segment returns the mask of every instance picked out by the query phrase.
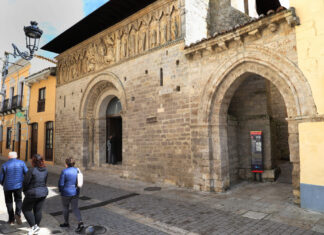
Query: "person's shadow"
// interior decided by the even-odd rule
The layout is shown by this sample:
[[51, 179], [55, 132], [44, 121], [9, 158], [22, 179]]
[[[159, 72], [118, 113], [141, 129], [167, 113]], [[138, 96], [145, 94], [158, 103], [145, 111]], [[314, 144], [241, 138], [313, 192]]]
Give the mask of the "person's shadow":
[[0, 234], [14, 234], [18, 235], [22, 234], [26, 234], [26, 233], [28, 230], [29, 226], [27, 222], [25, 221], [20, 225], [16, 224], [16, 223], [13, 225], [8, 224], [7, 221], [3, 220], [0, 220]]

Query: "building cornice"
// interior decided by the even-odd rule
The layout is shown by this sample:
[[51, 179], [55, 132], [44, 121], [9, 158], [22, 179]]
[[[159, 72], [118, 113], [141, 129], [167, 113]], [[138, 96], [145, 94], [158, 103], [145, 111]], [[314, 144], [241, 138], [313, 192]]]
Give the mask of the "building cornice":
[[56, 67], [50, 67], [36, 73], [29, 76], [25, 78], [25, 84], [28, 86], [30, 86], [39, 81], [48, 79], [49, 76], [55, 76], [56, 71]]
[[299, 24], [299, 18], [296, 16], [294, 8], [290, 8], [292, 9], [282, 11], [275, 14], [260, 18], [256, 19], [251, 19], [251, 21], [246, 24], [237, 26], [228, 31], [216, 34], [211, 37], [204, 39], [189, 46], [185, 47], [185, 54], [188, 58], [192, 58], [196, 53], [201, 54], [205, 51], [210, 51], [218, 53], [230, 49], [230, 44], [233, 45], [240, 46], [244, 45], [245, 39], [248, 37], [253, 37], [254, 39], [258, 39], [262, 37], [262, 33], [265, 29], [269, 29], [273, 33], [277, 31], [280, 24], [287, 23], [289, 26], [294, 27]]
[[29, 65], [30, 65], [30, 62], [24, 59], [20, 59], [16, 61], [11, 65], [9, 66], [8, 71], [8, 75], [6, 76], [9, 76], [25, 68]]

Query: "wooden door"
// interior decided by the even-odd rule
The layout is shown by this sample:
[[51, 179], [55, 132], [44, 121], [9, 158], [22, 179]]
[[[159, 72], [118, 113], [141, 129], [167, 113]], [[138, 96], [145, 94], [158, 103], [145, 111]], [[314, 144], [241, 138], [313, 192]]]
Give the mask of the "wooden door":
[[46, 137], [45, 144], [45, 161], [53, 161], [53, 122], [48, 122], [47, 121], [46, 126], [45, 139]]
[[30, 157], [33, 158], [31, 157], [35, 154], [37, 154], [37, 150], [38, 134], [38, 125], [39, 124], [35, 123], [31, 125], [31, 153]]
[[18, 123], [18, 144], [17, 142], [18, 147], [17, 145], [17, 150], [18, 158], [21, 158], [20, 154], [21, 150], [21, 125], [22, 124]]

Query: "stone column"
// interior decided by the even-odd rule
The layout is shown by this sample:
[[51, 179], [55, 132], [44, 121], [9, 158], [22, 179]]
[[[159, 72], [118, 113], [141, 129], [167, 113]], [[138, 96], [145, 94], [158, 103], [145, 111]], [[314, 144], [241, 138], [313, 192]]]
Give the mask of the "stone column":
[[91, 168], [92, 167], [94, 166], [94, 128], [95, 130], [94, 125], [95, 121], [94, 118], [90, 117], [92, 118], [87, 118], [88, 128], [89, 133], [88, 137], [89, 149], [89, 153], [88, 166], [89, 164]]
[[294, 120], [288, 120], [288, 125], [289, 141], [290, 161], [293, 165], [292, 176], [292, 183], [293, 189], [294, 201], [296, 204], [300, 204], [300, 166], [299, 145], [299, 141], [298, 126], [298, 122]]

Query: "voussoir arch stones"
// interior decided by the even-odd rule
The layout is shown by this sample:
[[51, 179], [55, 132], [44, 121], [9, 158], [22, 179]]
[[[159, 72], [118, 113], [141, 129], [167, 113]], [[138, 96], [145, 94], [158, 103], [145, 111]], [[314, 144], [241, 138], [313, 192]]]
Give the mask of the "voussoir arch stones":
[[309, 83], [297, 65], [284, 56], [273, 52], [262, 46], [252, 45], [254, 46], [247, 46], [239, 53], [234, 56], [229, 58], [222, 63], [212, 74], [205, 85], [203, 91], [199, 109], [199, 119], [204, 123], [209, 123], [214, 115], [221, 110], [221, 106], [228, 90], [237, 79], [245, 74], [249, 73], [259, 75], [272, 82], [280, 92], [284, 99], [287, 109], [288, 117], [292, 117], [313, 116], [317, 114], [316, 108]]
[[121, 102], [123, 111], [127, 110], [127, 105], [125, 91], [123, 84], [120, 80], [115, 74], [109, 72], [107, 73], [102, 73], [96, 76], [89, 82], [85, 91], [82, 97], [81, 102], [79, 113], [80, 119], [89, 118], [93, 118], [95, 114], [96, 106], [98, 105], [97, 102], [102, 94], [107, 92], [107, 90], [111, 90], [111, 93], [119, 98]]

